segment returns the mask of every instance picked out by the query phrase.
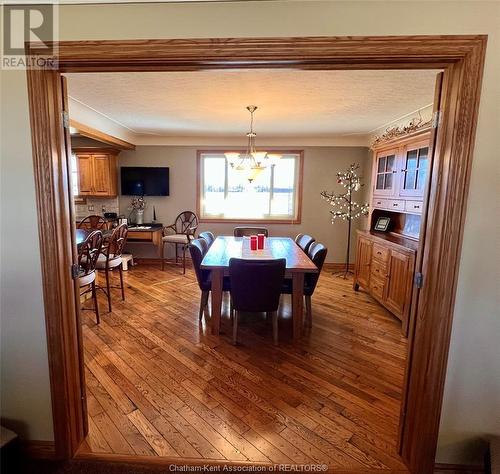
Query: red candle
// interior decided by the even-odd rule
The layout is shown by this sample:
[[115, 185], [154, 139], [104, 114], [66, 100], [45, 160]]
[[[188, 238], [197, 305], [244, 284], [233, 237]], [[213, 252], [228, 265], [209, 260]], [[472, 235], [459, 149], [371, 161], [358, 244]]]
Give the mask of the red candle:
[[264, 250], [264, 241], [265, 235], [261, 233], [256, 235], [258, 236], [257, 237], [258, 249], [262, 250], [263, 248]]
[[250, 246], [251, 250], [257, 250], [257, 236], [253, 235], [250, 238]]

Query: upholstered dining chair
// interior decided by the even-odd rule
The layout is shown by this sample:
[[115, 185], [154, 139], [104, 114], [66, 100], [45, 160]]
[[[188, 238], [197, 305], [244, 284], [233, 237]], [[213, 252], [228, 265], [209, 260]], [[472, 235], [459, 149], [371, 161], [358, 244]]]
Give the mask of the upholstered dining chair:
[[209, 231], [206, 231], [199, 233], [198, 237], [203, 239], [207, 241], [208, 245], [208, 247], [210, 247], [215, 239], [215, 237], [213, 233]]
[[[306, 273], [304, 277], [304, 291], [306, 314], [306, 323], [308, 327], [312, 327], [312, 303], [311, 299], [316, 287], [328, 250], [323, 244], [314, 241], [309, 248], [308, 256], [311, 259], [318, 269], [318, 273]], [[292, 294], [292, 280], [288, 278], [284, 280], [281, 292], [284, 294]]]
[[[198, 238], [191, 241], [189, 245], [189, 249], [198, 284], [201, 291], [201, 295], [199, 311], [199, 321], [201, 321], [207, 307], [209, 296], [211, 289], [211, 271], [201, 269], [201, 263], [208, 248], [206, 240], [202, 238]], [[223, 291], [230, 291], [229, 277], [224, 277], [223, 282]]]
[[315, 238], [309, 235], [305, 234], [298, 234], [295, 239], [295, 241], [300, 248], [307, 254], [312, 243], [315, 242]]
[[101, 231], [97, 230], [88, 234], [84, 241], [78, 246], [78, 280], [80, 289], [85, 288], [84, 292], [80, 292], [80, 297], [91, 291], [95, 311], [97, 324], [100, 324], [99, 309], [96, 291], [96, 286], [95, 282], [96, 278], [96, 266], [101, 251], [103, 239]]
[[237, 336], [239, 312], [265, 312], [267, 316], [272, 313], [273, 335], [273, 344], [278, 345], [278, 311], [281, 289], [284, 277], [286, 265], [286, 259], [259, 260], [231, 258], [229, 262], [230, 291], [234, 315], [233, 320], [233, 344], [237, 344]]
[[269, 233], [267, 228], [259, 227], [252, 227], [238, 226], [234, 228], [233, 233], [234, 237], [241, 237], [255, 235], [260, 234], [264, 234], [267, 238]]
[[77, 228], [88, 229], [86, 228], [101, 230], [107, 227], [107, 221], [101, 216], [97, 215], [88, 215], [77, 224]]
[[169, 243], [175, 245], [175, 263], [178, 264], [178, 246], [181, 245], [183, 253], [183, 274], [185, 274], [186, 266], [186, 259], [185, 257], [186, 249], [189, 244], [195, 237], [195, 233], [198, 226], [198, 217], [193, 211], [183, 211], [176, 217], [175, 221], [172, 225], [166, 226], [163, 229], [162, 245], [161, 250], [162, 270], [164, 270], [164, 265], [165, 261], [164, 254], [164, 244]]
[[[121, 289], [122, 300], [125, 300], [125, 294], [123, 280], [123, 271], [122, 256], [124, 247], [126, 243], [128, 232], [128, 226], [125, 224], [121, 224], [114, 229], [111, 235], [108, 239], [101, 252], [97, 261], [97, 270], [105, 271], [106, 289], [99, 287], [106, 294], [108, 301], [108, 308], [110, 313], [112, 311], [111, 296], [111, 288], [117, 288]], [[120, 286], [110, 286], [110, 272], [116, 269], [118, 269], [120, 277]]]

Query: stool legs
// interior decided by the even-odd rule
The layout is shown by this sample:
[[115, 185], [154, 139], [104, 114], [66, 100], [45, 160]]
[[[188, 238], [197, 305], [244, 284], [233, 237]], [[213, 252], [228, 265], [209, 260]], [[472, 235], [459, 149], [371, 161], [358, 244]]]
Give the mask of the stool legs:
[[119, 268], [120, 280], [121, 292], [122, 296], [122, 300], [125, 300], [125, 296], [123, 278], [123, 264], [120, 264]]
[[108, 306], [109, 312], [113, 311], [112, 310], [111, 299], [111, 292], [109, 276], [109, 270], [107, 267], [105, 270], [106, 286], [107, 290]]
[[91, 291], [94, 304], [94, 307], [96, 315], [96, 321], [98, 325], [100, 322], [99, 308], [98, 304], [96, 288], [95, 284], [95, 280], [91, 285]]

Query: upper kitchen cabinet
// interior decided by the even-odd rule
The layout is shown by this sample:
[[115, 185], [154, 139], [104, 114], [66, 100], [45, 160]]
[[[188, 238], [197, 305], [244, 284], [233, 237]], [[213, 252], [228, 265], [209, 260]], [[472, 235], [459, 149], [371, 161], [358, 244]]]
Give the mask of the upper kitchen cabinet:
[[73, 148], [72, 155], [73, 194], [76, 196], [107, 197], [114, 197], [118, 195], [117, 176], [118, 172], [117, 167], [117, 157], [120, 151], [112, 148]]

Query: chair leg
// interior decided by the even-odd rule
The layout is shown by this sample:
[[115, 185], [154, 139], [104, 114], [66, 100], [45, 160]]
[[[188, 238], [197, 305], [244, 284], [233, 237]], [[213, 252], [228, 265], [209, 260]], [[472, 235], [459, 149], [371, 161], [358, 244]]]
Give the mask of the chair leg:
[[310, 328], [311, 326], [312, 328], [312, 307], [311, 296], [305, 296], [306, 317], [306, 326]]
[[111, 291], [109, 277], [109, 270], [107, 267], [105, 270], [106, 285], [107, 289], [108, 307], [110, 313], [112, 311], [111, 300]]
[[123, 278], [123, 266], [121, 263], [119, 267], [120, 281], [122, 297], [122, 300], [126, 301], [125, 300], [125, 296]]
[[186, 272], [186, 245], [183, 245], [183, 274], [187, 273]]
[[233, 344], [236, 345], [237, 343], [237, 338], [238, 320], [239, 316], [238, 311], [236, 311], [234, 312], [233, 323]]
[[273, 313], [272, 311], [272, 315], [273, 335], [273, 341], [274, 345], [278, 345], [278, 313], [279, 312], [275, 311]]
[[177, 265], [178, 261], [178, 245], [179, 244], [175, 243], [175, 262]]
[[92, 296], [94, 303], [94, 307], [96, 315], [96, 320], [98, 325], [100, 322], [99, 308], [98, 304], [97, 295], [96, 289], [95, 282], [96, 281], [92, 282], [91, 287]]
[[230, 295], [230, 321], [233, 322], [234, 314], [233, 304], [233, 300], [231, 294]]
[[208, 303], [209, 292], [207, 291], [202, 291], [201, 295], [199, 313], [199, 321], [201, 321], [202, 320], [205, 309]]
[[161, 244], [161, 270], [164, 271], [165, 261], [164, 254], [165, 242], [162, 241]]

